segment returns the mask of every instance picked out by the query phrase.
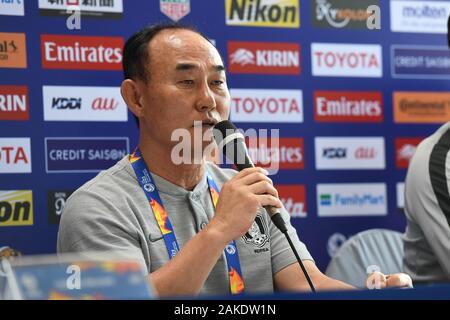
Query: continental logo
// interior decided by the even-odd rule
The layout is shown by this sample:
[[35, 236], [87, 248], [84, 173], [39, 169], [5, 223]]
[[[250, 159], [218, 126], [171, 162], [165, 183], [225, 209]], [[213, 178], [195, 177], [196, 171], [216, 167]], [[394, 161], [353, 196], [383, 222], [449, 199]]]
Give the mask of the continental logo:
[[443, 123], [450, 120], [450, 92], [394, 92], [393, 96], [394, 110], [394, 122], [399, 123]]
[[29, 226], [33, 225], [33, 215], [32, 192], [31, 190], [10, 190], [8, 191], [0, 191], [0, 227], [5, 226]]
[[0, 33], [0, 68], [27, 68], [26, 49], [26, 42], [24, 33]]
[[242, 26], [265, 27], [290, 28], [299, 28], [300, 24], [299, 0], [225, 0], [226, 8], [226, 25]]

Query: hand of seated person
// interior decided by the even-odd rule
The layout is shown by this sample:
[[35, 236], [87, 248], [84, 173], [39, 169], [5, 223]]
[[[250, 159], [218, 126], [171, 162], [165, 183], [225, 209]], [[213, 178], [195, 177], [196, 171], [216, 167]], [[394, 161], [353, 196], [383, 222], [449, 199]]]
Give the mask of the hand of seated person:
[[413, 288], [412, 280], [410, 276], [404, 273], [398, 273], [387, 275], [380, 272], [374, 272], [368, 275], [366, 282], [366, 287], [369, 289], [376, 289], [393, 288], [397, 287], [398, 288]]

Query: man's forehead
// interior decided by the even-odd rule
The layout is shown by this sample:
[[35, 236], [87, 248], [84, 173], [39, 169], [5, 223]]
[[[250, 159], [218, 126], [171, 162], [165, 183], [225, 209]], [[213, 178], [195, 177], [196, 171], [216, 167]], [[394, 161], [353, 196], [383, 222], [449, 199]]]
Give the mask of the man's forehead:
[[193, 57], [198, 55], [207, 56], [214, 61], [216, 65], [223, 65], [222, 60], [216, 48], [202, 36], [194, 31], [183, 29], [168, 29], [160, 32], [150, 43], [150, 58], [155, 57], [161, 57], [179, 58], [177, 59]]

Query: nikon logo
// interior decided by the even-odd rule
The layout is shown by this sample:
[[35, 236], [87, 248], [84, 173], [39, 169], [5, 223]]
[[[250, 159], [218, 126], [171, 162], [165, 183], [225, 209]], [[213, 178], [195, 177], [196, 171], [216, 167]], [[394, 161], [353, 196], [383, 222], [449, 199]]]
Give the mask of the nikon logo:
[[267, 27], [290, 28], [299, 28], [299, 0], [226, 0], [226, 25], [245, 26]]
[[28, 226], [33, 225], [33, 217], [32, 194], [32, 190], [11, 190], [7, 191], [0, 191], [0, 226]]

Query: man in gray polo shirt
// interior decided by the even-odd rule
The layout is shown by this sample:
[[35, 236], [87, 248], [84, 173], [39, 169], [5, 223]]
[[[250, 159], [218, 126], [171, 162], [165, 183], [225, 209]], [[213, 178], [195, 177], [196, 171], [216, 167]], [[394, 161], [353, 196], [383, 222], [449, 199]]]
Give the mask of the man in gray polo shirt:
[[450, 175], [449, 171], [450, 165], [449, 151], [450, 147], [450, 122], [446, 122], [434, 133], [419, 144], [413, 157], [410, 162], [405, 183], [405, 212], [407, 220], [407, 225], [404, 237], [404, 271], [411, 275], [412, 279], [416, 282], [423, 283], [450, 282], [450, 198], [449, 185]]
[[[280, 208], [292, 239], [317, 289], [342, 289], [351, 287], [344, 283], [327, 277], [319, 271], [303, 243], [299, 239], [265, 170], [258, 168], [247, 169], [240, 172], [222, 169], [209, 162], [175, 164], [172, 158], [172, 151], [178, 142], [171, 140], [172, 132], [181, 129], [193, 134], [196, 122], [200, 121], [202, 133], [210, 136], [211, 140], [200, 142], [204, 151], [212, 142], [212, 128], [215, 123], [229, 117], [230, 99], [223, 62], [217, 50], [203, 35], [187, 27], [159, 25], [145, 28], [131, 37], [125, 45], [123, 60], [125, 78], [121, 87], [121, 93], [131, 111], [137, 117], [140, 130], [139, 147], [142, 157], [126, 157], [78, 189], [67, 201], [61, 221], [58, 239], [58, 252], [114, 251], [123, 256], [140, 260], [147, 266], [150, 280], [160, 296], [208, 294], [226, 294], [243, 288], [246, 293], [269, 292], [276, 290], [309, 290], [308, 284], [283, 234], [274, 226], [262, 207], [268, 205]], [[143, 179], [152, 179], [165, 209], [165, 215], [146, 194], [155, 188], [140, 187]], [[236, 273], [230, 272], [228, 255], [233, 255], [237, 249], [242, 281], [233, 282]], [[207, 173], [211, 176], [221, 192], [215, 210]], [[135, 168], [137, 158], [143, 159], [152, 177], [138, 176]], [[174, 234], [179, 247], [169, 248], [165, 238]], [[171, 222], [173, 233], [169, 229], [167, 220]], [[177, 253], [170, 259], [171, 250]], [[234, 239], [235, 247], [229, 245]]]

